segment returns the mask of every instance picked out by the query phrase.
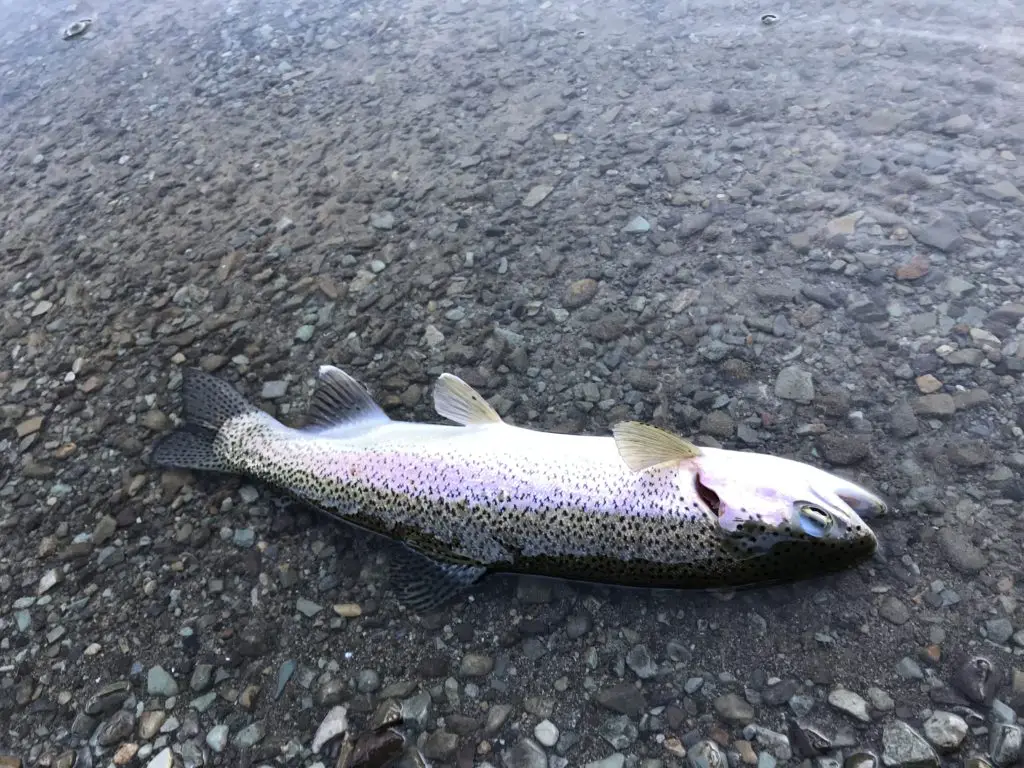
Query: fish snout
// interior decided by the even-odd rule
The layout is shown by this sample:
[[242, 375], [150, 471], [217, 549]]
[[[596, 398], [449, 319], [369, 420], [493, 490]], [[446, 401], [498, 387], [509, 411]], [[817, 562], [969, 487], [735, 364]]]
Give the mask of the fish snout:
[[879, 518], [888, 514], [889, 506], [882, 498], [860, 487], [851, 485], [836, 491], [836, 495], [861, 518], [866, 520]]

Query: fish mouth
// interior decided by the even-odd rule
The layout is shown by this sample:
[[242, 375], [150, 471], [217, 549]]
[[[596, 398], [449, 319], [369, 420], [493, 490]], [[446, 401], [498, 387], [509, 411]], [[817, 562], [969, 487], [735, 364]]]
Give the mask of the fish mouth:
[[862, 519], [876, 519], [887, 515], [889, 508], [885, 501], [875, 495], [863, 490], [855, 494], [845, 490], [837, 492], [837, 496]]
[[879, 496], [863, 487], [841, 476], [831, 475], [831, 487], [827, 489], [821, 488], [826, 493], [830, 493], [863, 520], [875, 519], [888, 515], [889, 507], [886, 501]]

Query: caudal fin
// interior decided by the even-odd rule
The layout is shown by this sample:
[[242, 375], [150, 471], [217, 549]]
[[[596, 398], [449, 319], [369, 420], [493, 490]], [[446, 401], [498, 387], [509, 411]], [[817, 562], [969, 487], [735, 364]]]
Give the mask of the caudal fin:
[[229, 384], [222, 380], [197, 369], [187, 369], [183, 372], [182, 393], [184, 425], [157, 441], [151, 453], [150, 461], [154, 466], [172, 467], [221, 472], [233, 472], [232, 468], [214, 451], [214, 444], [217, 434], [225, 422], [232, 418], [258, 410]]

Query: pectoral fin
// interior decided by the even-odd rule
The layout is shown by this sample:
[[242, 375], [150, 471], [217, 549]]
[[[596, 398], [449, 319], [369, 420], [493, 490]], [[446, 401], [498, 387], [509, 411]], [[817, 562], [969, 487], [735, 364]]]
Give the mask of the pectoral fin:
[[391, 560], [391, 581], [400, 601], [409, 608], [418, 612], [428, 612], [436, 609], [467, 590], [486, 574], [487, 568], [478, 564], [441, 561], [418, 551], [411, 546], [404, 544], [394, 550]]
[[635, 472], [657, 466], [668, 465], [699, 456], [701, 452], [697, 446], [676, 435], [656, 427], [637, 422], [622, 422], [613, 426], [613, 434], [619, 454], [630, 469]]

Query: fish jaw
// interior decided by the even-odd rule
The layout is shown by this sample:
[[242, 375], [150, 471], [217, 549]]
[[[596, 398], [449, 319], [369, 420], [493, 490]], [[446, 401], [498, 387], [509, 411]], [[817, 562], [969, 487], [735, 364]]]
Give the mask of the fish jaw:
[[767, 551], [780, 542], [799, 542], [806, 550], [820, 545], [820, 549], [871, 555], [877, 547], [877, 538], [862, 517], [878, 517], [887, 511], [886, 503], [873, 493], [849, 481], [805, 463], [765, 454], [704, 448], [701, 456], [693, 460], [693, 481], [702, 500], [718, 520], [721, 528], [732, 535], [749, 551]]

